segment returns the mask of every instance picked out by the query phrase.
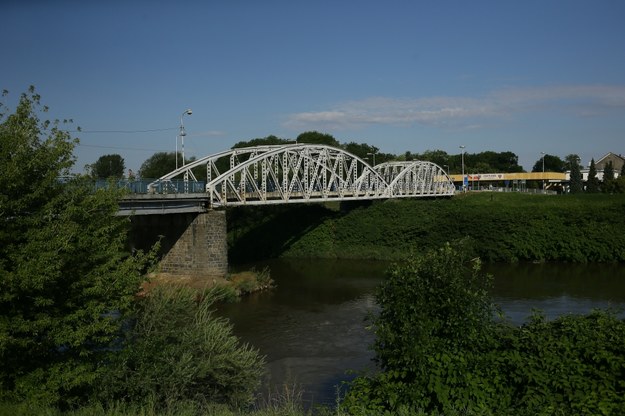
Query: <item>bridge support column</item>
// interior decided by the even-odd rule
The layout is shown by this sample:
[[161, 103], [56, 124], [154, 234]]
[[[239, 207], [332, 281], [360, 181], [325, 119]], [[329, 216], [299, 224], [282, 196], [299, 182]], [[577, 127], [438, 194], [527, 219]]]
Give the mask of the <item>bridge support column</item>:
[[228, 273], [227, 244], [227, 227], [225, 211], [210, 211], [194, 215], [183, 215], [175, 216], [180, 221], [186, 222], [186, 229], [160, 261], [161, 272], [179, 275], [187, 275], [195, 277], [224, 276]]

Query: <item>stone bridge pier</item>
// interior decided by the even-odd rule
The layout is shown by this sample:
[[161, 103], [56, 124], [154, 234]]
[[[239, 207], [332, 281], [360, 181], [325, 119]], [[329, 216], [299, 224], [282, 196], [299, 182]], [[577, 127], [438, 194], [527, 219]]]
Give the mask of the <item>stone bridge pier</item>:
[[132, 217], [131, 246], [135, 248], [147, 249], [160, 239], [161, 243], [159, 271], [170, 274], [197, 278], [224, 277], [228, 272], [226, 211], [206, 211], [208, 212], [153, 215], [138, 215]]

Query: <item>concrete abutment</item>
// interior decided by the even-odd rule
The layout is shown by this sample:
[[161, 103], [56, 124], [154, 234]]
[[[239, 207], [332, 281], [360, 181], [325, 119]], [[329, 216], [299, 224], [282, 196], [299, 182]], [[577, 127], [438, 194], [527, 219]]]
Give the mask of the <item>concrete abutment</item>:
[[200, 213], [137, 216], [133, 218], [133, 238], [139, 248], [147, 248], [160, 239], [161, 243], [161, 260], [159, 266], [160, 272], [176, 275], [198, 278], [211, 277], [224, 277], [228, 272], [227, 222], [225, 211], [208, 211]]

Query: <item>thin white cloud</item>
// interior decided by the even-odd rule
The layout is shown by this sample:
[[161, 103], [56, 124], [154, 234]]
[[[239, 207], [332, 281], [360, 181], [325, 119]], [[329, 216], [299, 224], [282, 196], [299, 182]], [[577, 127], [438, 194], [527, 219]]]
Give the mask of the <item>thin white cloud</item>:
[[593, 85], [574, 85], [572, 86], [556, 86], [540, 88], [517, 88], [494, 91], [482, 98], [460, 97], [451, 97], [403, 98], [376, 97], [342, 103], [333, 108], [321, 111], [296, 113], [289, 116], [284, 125], [294, 128], [318, 128], [322, 127], [341, 128], [355, 128], [373, 124], [386, 125], [408, 125], [417, 124], [463, 128], [476, 128], [485, 120], [505, 118], [526, 112], [552, 110], [567, 112], [577, 116], [585, 116], [600, 115], [612, 110], [625, 111], [625, 86]]

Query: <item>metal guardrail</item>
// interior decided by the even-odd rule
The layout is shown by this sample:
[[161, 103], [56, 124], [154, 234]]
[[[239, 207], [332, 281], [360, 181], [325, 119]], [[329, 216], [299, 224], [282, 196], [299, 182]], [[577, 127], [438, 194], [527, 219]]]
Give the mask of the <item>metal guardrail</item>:
[[95, 182], [95, 189], [101, 189], [108, 188], [112, 183], [119, 189], [126, 189], [134, 194], [146, 194], [150, 192], [149, 185], [155, 183], [155, 187], [152, 193], [161, 194], [205, 193], [206, 182], [202, 181], [192, 182], [187, 182], [187, 192], [185, 192], [185, 181], [182, 179], [176, 179], [165, 182], [158, 182], [157, 179], [144, 178], [136, 180], [122, 179], [111, 181], [103, 179], [97, 179]]

